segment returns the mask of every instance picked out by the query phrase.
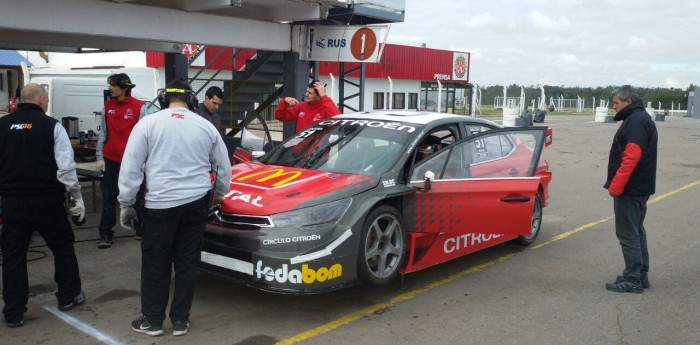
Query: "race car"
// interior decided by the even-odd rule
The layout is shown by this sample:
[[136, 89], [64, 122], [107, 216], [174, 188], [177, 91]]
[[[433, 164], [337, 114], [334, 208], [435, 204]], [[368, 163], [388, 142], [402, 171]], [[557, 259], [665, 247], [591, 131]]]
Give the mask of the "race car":
[[[540, 230], [543, 209], [548, 203], [548, 186], [552, 176], [548, 164], [541, 156], [546, 143], [551, 143], [551, 130], [546, 127], [504, 128], [488, 120], [458, 115], [412, 111], [382, 111], [338, 115], [314, 124], [255, 160], [233, 165], [230, 191], [221, 204], [211, 210], [202, 248], [201, 270], [267, 291], [301, 294], [325, 292], [362, 282], [374, 286], [389, 285], [398, 275], [412, 272], [504, 242], [528, 245], [534, 242]], [[249, 153], [238, 157], [254, 157]]]

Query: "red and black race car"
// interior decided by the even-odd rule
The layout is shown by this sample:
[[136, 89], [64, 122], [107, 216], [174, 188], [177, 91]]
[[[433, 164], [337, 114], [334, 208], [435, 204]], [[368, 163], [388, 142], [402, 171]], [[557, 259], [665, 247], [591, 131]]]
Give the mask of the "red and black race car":
[[319, 293], [361, 282], [377, 286], [386, 285], [402, 273], [409, 273], [506, 241], [528, 246], [539, 234], [543, 209], [546, 205], [551, 174], [547, 162], [540, 157], [546, 142], [551, 141], [551, 131], [545, 127], [505, 128], [487, 120], [457, 115], [405, 111], [341, 114], [317, 123], [279, 145], [256, 160], [233, 165], [230, 191], [219, 208], [212, 209], [204, 238], [201, 269], [265, 290], [290, 293]]

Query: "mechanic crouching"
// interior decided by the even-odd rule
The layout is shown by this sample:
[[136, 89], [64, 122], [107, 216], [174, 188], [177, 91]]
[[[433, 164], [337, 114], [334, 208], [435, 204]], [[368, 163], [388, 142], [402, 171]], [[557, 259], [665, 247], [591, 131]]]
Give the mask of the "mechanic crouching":
[[85, 215], [85, 208], [77, 175], [71, 143], [63, 126], [55, 119], [45, 114], [48, 106], [48, 94], [44, 88], [36, 84], [29, 84], [20, 91], [22, 101], [16, 111], [0, 119], [0, 181], [1, 213], [3, 217], [3, 227], [1, 239], [4, 313], [5, 321], [9, 327], [22, 327], [29, 297], [27, 262], [27, 250], [34, 230], [41, 235], [54, 256], [55, 273], [54, 278], [58, 287], [56, 294], [59, 310], [66, 311], [84, 303], [86, 298], [82, 289], [78, 264], [74, 248], [74, 235], [65, 210], [65, 192], [69, 193], [74, 203], [69, 212], [81, 222]]

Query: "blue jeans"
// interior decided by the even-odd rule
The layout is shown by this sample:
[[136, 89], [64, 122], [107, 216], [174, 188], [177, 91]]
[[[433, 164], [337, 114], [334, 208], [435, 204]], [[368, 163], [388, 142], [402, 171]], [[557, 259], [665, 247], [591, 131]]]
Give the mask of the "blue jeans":
[[152, 209], [146, 208], [144, 214], [144, 228], [142, 232], [141, 304], [143, 313], [151, 324], [162, 326], [168, 301], [172, 266], [175, 272], [174, 291], [169, 314], [171, 321], [185, 321], [189, 320], [190, 313], [201, 254], [201, 246], [203, 233], [207, 222], [207, 199], [205, 195], [196, 201], [168, 209]]
[[63, 194], [54, 195], [14, 196], [3, 196], [1, 205], [3, 218], [2, 238], [0, 239], [3, 260], [2, 265], [4, 312], [7, 319], [19, 318], [26, 310], [29, 295], [27, 261], [27, 250], [34, 230], [39, 233], [52, 253], [55, 267], [54, 279], [58, 287], [56, 295], [60, 306], [70, 303], [81, 290], [81, 280], [79, 274], [79, 268], [74, 248], [74, 235], [64, 206], [65, 198]]
[[647, 202], [650, 196], [631, 196], [624, 195], [614, 198], [614, 207], [616, 234], [621, 246], [625, 264], [625, 268], [623, 272], [623, 276], [628, 279], [636, 282], [649, 271], [649, 258], [646, 231], [643, 225], [647, 209]]

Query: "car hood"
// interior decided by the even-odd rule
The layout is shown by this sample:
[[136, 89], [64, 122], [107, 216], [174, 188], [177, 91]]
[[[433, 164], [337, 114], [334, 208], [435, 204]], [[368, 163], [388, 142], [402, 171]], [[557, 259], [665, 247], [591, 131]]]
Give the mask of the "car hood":
[[345, 174], [276, 165], [267, 165], [255, 162], [237, 164], [232, 167], [232, 174], [229, 192], [221, 205], [221, 211], [228, 213], [251, 215], [269, 215], [291, 210], [303, 205], [305, 207], [332, 201], [351, 196], [372, 188], [377, 185], [378, 180], [369, 176], [354, 174]]

